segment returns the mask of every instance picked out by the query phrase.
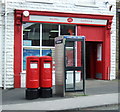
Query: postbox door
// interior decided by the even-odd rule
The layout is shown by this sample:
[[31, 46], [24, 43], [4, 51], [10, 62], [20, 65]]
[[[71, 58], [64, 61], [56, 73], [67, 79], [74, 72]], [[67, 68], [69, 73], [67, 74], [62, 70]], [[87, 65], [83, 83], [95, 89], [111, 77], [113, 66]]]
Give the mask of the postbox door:
[[39, 59], [27, 59], [27, 67], [26, 74], [27, 72], [26, 77], [26, 87], [29, 88], [38, 88], [39, 86]]
[[97, 54], [96, 67], [96, 78], [98, 79], [102, 79], [103, 77], [102, 78], [103, 72], [103, 63], [102, 50], [102, 43], [98, 43], [97, 46]]
[[42, 63], [42, 67], [41, 71], [42, 69], [41, 74], [41, 87], [52, 87], [52, 61], [50, 60], [51, 61], [45, 60], [43, 60]]

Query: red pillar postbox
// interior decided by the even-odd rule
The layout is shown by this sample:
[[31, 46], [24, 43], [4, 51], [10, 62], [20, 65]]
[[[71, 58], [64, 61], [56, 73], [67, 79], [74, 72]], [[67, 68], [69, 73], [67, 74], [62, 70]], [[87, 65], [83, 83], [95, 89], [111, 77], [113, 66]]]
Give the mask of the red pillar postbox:
[[26, 99], [34, 99], [39, 97], [39, 57], [35, 56], [29, 56], [25, 59], [27, 60], [26, 63], [26, 89], [27, 87], [26, 92]]
[[52, 87], [51, 89], [52, 85], [52, 57], [48, 56], [43, 56], [39, 58], [40, 60], [40, 97], [45, 97], [43, 98], [52, 97]]

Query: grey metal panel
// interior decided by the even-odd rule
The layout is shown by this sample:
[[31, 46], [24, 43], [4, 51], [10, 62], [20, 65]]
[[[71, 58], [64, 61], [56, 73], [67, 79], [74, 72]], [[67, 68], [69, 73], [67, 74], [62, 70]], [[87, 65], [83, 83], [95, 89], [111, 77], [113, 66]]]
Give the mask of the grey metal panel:
[[[64, 86], [65, 88], [64, 79], [65, 81], [64, 76], [64, 45], [63, 41], [60, 42], [59, 40], [63, 40], [63, 37], [57, 37], [55, 40], [55, 44], [56, 42], [55, 47], [55, 91], [56, 95], [63, 96], [65, 96], [65, 89]], [[58, 41], [58, 44], [57, 42]]]

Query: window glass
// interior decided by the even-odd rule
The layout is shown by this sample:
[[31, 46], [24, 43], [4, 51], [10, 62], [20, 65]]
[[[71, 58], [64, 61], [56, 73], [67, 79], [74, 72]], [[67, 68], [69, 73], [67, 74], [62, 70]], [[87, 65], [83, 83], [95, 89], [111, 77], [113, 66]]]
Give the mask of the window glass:
[[60, 33], [61, 32], [60, 34], [63, 35], [75, 35], [75, 25], [61, 25]]
[[59, 33], [58, 26], [59, 25], [54, 24], [43, 24], [42, 27], [42, 46], [54, 46], [54, 39], [56, 36], [57, 38]]
[[[23, 62], [22, 60], [23, 66], [23, 70], [26, 70], [26, 57], [29, 56], [52, 56], [54, 61], [54, 38], [59, 36], [60, 35], [76, 35], [75, 33], [75, 29], [76, 25], [66, 25], [60, 24], [62, 25], [55, 24], [51, 24], [43, 23], [45, 24], [37, 23], [23, 23], [23, 50], [22, 48], [23, 55], [22, 53]], [[73, 44], [69, 43], [69, 47], [73, 46], [71, 45]]]
[[26, 23], [24, 24], [23, 25], [23, 46], [40, 46], [40, 32], [39, 34], [40, 30], [40, 24], [38, 23]]
[[26, 58], [29, 56], [40, 56], [40, 50], [37, 48], [33, 48], [29, 47], [31, 48], [23, 48], [23, 70], [26, 70]]

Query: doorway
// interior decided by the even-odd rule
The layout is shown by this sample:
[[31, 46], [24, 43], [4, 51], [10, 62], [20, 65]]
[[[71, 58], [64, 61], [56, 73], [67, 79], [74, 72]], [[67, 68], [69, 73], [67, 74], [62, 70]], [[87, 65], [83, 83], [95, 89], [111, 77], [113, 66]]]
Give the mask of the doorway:
[[102, 42], [86, 42], [86, 79], [102, 79], [103, 72], [102, 67], [102, 63], [103, 65], [102, 61], [103, 63], [102, 59], [103, 61], [102, 56]]

